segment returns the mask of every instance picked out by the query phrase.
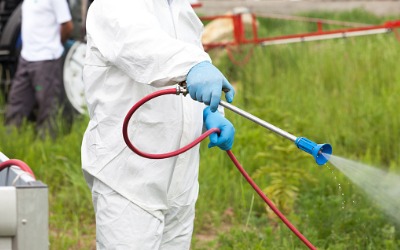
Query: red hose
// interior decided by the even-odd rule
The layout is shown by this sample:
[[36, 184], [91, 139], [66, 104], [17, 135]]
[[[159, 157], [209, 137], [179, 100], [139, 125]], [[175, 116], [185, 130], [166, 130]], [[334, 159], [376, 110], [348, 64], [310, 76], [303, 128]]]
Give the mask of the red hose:
[[16, 159], [10, 159], [0, 163], [0, 171], [8, 167], [10, 167], [14, 165], [18, 167], [22, 170], [28, 173], [34, 178], [35, 178], [35, 176], [33, 172], [28, 165], [24, 162], [20, 160]]
[[[153, 159], [161, 159], [176, 156], [188, 150], [203, 140], [208, 136], [213, 133], [218, 133], [221, 131], [217, 128], [213, 128], [208, 130], [195, 140], [191, 143], [177, 150], [168, 153], [158, 154], [151, 154], [143, 152], [136, 148], [131, 142], [128, 136], [128, 127], [129, 121], [136, 110], [142, 105], [148, 101], [159, 96], [169, 94], [176, 94], [176, 89], [167, 89], [163, 90], [160, 90], [146, 96], [137, 102], [129, 111], [126, 116], [124, 120], [123, 127], [123, 137], [125, 142], [130, 149], [137, 154], [143, 157]], [[316, 247], [302, 235], [278, 209], [274, 205], [251, 178], [238, 161], [234, 155], [231, 150], [226, 150], [227, 154], [243, 176], [253, 188], [266, 203], [271, 209], [302, 242], [310, 249], [314, 250]]]

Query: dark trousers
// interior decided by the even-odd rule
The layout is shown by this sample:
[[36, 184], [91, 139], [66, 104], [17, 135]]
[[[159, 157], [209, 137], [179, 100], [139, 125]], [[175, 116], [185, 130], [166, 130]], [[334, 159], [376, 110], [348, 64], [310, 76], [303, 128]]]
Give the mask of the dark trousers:
[[55, 117], [59, 109], [62, 98], [62, 90], [63, 86], [62, 79], [62, 58], [54, 60], [28, 62], [20, 56], [17, 71], [12, 81], [11, 89], [8, 98], [5, 120], [6, 125], [11, 125], [20, 126], [23, 120], [29, 118], [34, 112], [37, 128], [41, 132], [47, 131], [54, 136], [56, 126], [55, 121]]

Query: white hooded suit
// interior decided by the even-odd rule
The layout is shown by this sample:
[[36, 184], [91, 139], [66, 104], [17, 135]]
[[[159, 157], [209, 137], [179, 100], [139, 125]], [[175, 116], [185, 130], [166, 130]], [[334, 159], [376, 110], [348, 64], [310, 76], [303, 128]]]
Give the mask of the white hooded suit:
[[[184, 81], [188, 72], [193, 66], [202, 61], [210, 61], [208, 54], [204, 52], [201, 43], [202, 24], [187, 0], [95, 0], [89, 8], [87, 19], [87, 51], [83, 74], [90, 121], [84, 136], [82, 146], [82, 164], [86, 179], [92, 189], [96, 215], [98, 248], [113, 249], [172, 249], [180, 249], [188, 247], [187, 243], [174, 243], [173, 237], [160, 236], [146, 246], [147, 238], [141, 234], [121, 237], [137, 237], [139, 241], [132, 240], [136, 248], [128, 243], [121, 243], [126, 240], [116, 239], [123, 233], [112, 230], [121, 230], [122, 224], [109, 225], [102, 228], [103, 222], [110, 218], [108, 211], [101, 214], [102, 209], [132, 205], [138, 213], [147, 213], [160, 222], [156, 231], [166, 234], [168, 216], [181, 213], [188, 222], [179, 222], [170, 229], [175, 230], [180, 227], [188, 227], [189, 233], [185, 236], [190, 238], [194, 213], [193, 207], [198, 195], [198, 180], [199, 150], [198, 146], [176, 157], [160, 160], [146, 159], [135, 154], [125, 145], [122, 135], [122, 123], [128, 111], [135, 103], [146, 95], [162, 88], [169, 88], [179, 82]], [[163, 153], [175, 150], [191, 142], [201, 134], [203, 125], [202, 116], [204, 104], [194, 101], [189, 97], [170, 95], [157, 98], [143, 105], [131, 118], [129, 133], [133, 144], [143, 151], [151, 153]], [[151, 224], [144, 221], [138, 221], [142, 216], [132, 216], [132, 222], [128, 216], [121, 221], [134, 228], [136, 224]], [[120, 197], [111, 201], [107, 199], [109, 192]], [[97, 196], [100, 192], [103, 202], [99, 202]], [[186, 211], [179, 211], [180, 207], [191, 208]], [[119, 217], [118, 212], [114, 212], [114, 216]], [[113, 242], [114, 238], [121, 244]], [[149, 232], [153, 229], [142, 229]], [[120, 213], [127, 212], [123, 208]]]

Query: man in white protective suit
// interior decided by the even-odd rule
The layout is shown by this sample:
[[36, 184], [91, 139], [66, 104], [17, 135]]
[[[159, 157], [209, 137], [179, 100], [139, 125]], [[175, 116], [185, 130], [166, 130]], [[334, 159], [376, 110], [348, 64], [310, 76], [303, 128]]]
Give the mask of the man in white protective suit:
[[96, 241], [97, 249], [133, 249], [144, 250], [167, 249], [176, 250], [189, 249], [193, 230], [194, 210], [199, 188], [198, 182], [199, 146], [175, 157], [160, 160], [148, 159], [135, 154], [126, 146], [122, 134], [122, 125], [126, 114], [137, 101], [149, 94], [164, 88], [171, 88], [186, 80], [190, 96], [165, 95], [147, 102], [133, 115], [130, 124], [129, 136], [137, 148], [148, 153], [163, 153], [175, 150], [190, 143], [200, 135], [203, 128], [219, 127], [221, 134], [211, 134], [209, 147], [217, 146], [224, 150], [230, 149], [233, 143], [234, 129], [231, 123], [217, 110], [223, 88], [228, 90], [225, 94], [226, 101], [231, 102], [234, 96], [234, 89], [220, 71], [212, 65], [210, 58], [202, 48], [201, 37], [203, 25], [193, 10], [188, 0], [95, 0], [89, 7], [86, 26], [87, 30], [87, 50], [84, 72], [85, 93], [90, 120], [82, 142], [82, 164], [84, 175], [91, 190], [96, 218]]

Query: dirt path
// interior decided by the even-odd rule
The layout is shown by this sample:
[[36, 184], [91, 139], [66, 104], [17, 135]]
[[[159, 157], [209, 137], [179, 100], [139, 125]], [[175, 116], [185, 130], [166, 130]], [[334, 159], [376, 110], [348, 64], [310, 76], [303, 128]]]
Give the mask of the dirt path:
[[289, 14], [293, 15], [298, 13], [317, 10], [332, 11], [345, 11], [357, 8], [363, 9], [380, 16], [385, 15], [400, 16], [400, 0], [366, 0], [362, 1], [342, 0], [265, 0], [200, 0], [203, 6], [195, 10], [199, 13], [210, 15], [220, 14], [231, 10], [236, 7], [247, 7], [252, 12], [258, 15], [262, 16], [262, 14]]

